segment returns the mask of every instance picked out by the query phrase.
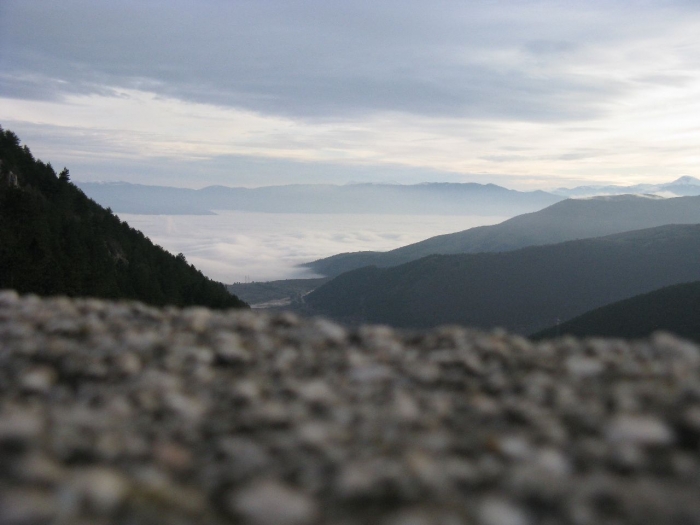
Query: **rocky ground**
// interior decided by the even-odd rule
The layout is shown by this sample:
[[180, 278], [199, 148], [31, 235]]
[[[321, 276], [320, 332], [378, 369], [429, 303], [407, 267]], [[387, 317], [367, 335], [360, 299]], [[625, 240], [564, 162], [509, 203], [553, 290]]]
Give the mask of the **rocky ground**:
[[204, 309], [156, 309], [137, 304], [81, 300], [22, 298], [7, 292], [0, 294], [0, 524], [250, 524], [254, 525], [355, 524], [385, 525], [700, 524], [700, 348], [666, 334], [638, 342], [564, 339], [536, 344], [501, 333], [484, 333], [451, 327], [423, 333], [402, 333], [371, 325], [350, 332], [326, 321], [252, 312], [215, 313]]

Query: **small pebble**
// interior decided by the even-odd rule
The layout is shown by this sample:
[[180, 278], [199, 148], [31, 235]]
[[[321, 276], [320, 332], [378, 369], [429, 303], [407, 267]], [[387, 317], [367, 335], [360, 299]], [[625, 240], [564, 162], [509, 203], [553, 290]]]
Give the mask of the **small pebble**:
[[656, 418], [645, 416], [622, 415], [616, 417], [609, 425], [607, 431], [607, 440], [614, 443], [634, 444], [639, 445], [668, 445], [672, 443], [674, 439], [673, 431], [662, 421]]
[[45, 393], [49, 391], [56, 381], [57, 375], [54, 369], [46, 366], [31, 368], [22, 375], [20, 382], [25, 391], [37, 393]]
[[231, 510], [240, 515], [255, 525], [302, 525], [310, 523], [318, 517], [318, 509], [316, 503], [308, 496], [299, 491], [274, 481], [260, 481], [231, 495], [229, 504]]
[[605, 367], [603, 363], [598, 359], [579, 356], [571, 356], [566, 361], [566, 367], [570, 375], [581, 377], [589, 377], [596, 376], [603, 372]]
[[202, 309], [154, 308], [131, 302], [26, 297], [0, 292], [0, 525], [60, 524], [95, 525], [193, 524], [292, 525], [564, 525], [700, 523], [700, 346], [665, 333], [639, 341], [565, 338], [534, 343], [498, 330], [488, 334], [459, 327], [406, 332], [384, 327], [346, 328], [332, 322], [258, 311], [215, 312]]
[[478, 516], [480, 525], [529, 525], [531, 522], [520, 508], [512, 503], [504, 499], [489, 497], [482, 502], [479, 508]]
[[94, 467], [88, 469], [75, 471], [68, 484], [69, 489], [78, 500], [82, 500], [95, 512], [105, 514], [114, 511], [122, 502], [126, 496], [129, 488], [127, 480], [115, 470], [103, 467]]

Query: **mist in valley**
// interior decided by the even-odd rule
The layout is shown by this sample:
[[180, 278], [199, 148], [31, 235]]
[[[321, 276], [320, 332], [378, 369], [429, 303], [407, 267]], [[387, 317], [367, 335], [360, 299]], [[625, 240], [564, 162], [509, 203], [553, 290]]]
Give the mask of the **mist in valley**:
[[437, 235], [462, 230], [476, 226], [499, 223], [508, 217], [494, 216], [396, 215], [356, 214], [275, 214], [229, 211], [217, 211], [215, 215], [147, 215], [119, 214], [120, 218], [147, 234], [153, 241], [173, 253], [182, 253], [209, 277], [227, 283], [317, 277], [316, 273], [298, 265], [339, 253], [369, 250], [383, 251], [393, 249]]

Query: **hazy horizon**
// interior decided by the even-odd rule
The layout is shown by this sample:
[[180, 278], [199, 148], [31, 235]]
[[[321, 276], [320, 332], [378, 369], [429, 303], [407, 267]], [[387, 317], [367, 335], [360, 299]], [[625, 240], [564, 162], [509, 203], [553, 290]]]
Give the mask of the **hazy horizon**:
[[700, 102], [700, 5], [686, 0], [563, 3], [552, 0], [487, 3], [352, 0], [339, 4], [318, 1], [148, 2], [125, 1], [114, 4], [74, 0], [57, 3], [5, 0], [0, 5], [0, 125], [17, 133], [37, 157], [70, 169], [74, 181], [116, 180], [174, 186], [210, 185], [257, 186], [299, 183], [393, 182], [406, 184], [431, 181], [493, 183], [520, 190], [599, 184], [657, 183], [697, 175]]
[[[637, 185], [613, 184], [609, 185], [601, 184], [594, 184], [568, 187], [558, 186], [524, 189], [517, 190], [508, 186], [491, 182], [477, 183], [468, 180], [458, 182], [437, 180], [433, 181], [408, 182], [396, 181], [349, 181], [336, 183], [330, 182], [295, 182], [272, 184], [244, 184], [237, 186], [233, 186], [225, 184], [214, 184], [194, 183], [186, 185], [177, 184], [169, 185], [152, 184], [158, 186], [197, 190], [220, 186], [230, 188], [242, 188], [255, 189], [284, 186], [307, 185], [347, 186], [358, 185], [411, 185], [448, 184], [481, 184], [485, 185], [492, 184], [517, 191], [552, 191], [564, 189], [590, 188], [616, 186], [623, 188], [648, 185], [658, 185], [669, 184], [684, 179], [692, 179], [698, 183], [692, 181], [693, 185], [700, 183], [700, 178], [691, 176], [682, 176], [674, 179], [664, 179]], [[83, 184], [118, 184], [151, 185], [142, 183], [114, 179], [116, 180], [103, 180], [77, 181], [78, 185]]]

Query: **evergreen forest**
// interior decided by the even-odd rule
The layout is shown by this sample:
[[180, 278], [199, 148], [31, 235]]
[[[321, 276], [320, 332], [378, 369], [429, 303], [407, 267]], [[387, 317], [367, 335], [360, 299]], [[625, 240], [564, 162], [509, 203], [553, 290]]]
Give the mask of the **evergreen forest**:
[[500, 327], [512, 332], [528, 335], [555, 325], [557, 319], [565, 321], [605, 305], [670, 285], [700, 280], [700, 224], [662, 226], [601, 237], [526, 248], [509, 252], [445, 255], [433, 255], [401, 265], [388, 268], [366, 267], [341, 274], [307, 295], [304, 304], [307, 313], [326, 316], [349, 324], [376, 323], [405, 328], [424, 328], [447, 324], [457, 324], [488, 329]]
[[148, 304], [181, 306], [200, 305], [215, 308], [246, 307], [245, 303], [227, 291], [224, 285], [206, 277], [180, 254], [176, 256], [154, 244], [142, 233], [119, 219], [109, 208], [105, 209], [90, 199], [70, 181], [69, 171], [64, 168], [58, 175], [51, 165], [35, 158], [27, 146], [22, 146], [16, 134], [0, 127], [0, 289], [13, 289], [20, 293], [32, 293], [44, 296], [57, 295], [139, 300]]
[[595, 309], [575, 318], [535, 334], [533, 339], [545, 339], [567, 334], [578, 337], [589, 337], [644, 338], [659, 330], [668, 331], [685, 338], [700, 342], [700, 281], [669, 286]]

